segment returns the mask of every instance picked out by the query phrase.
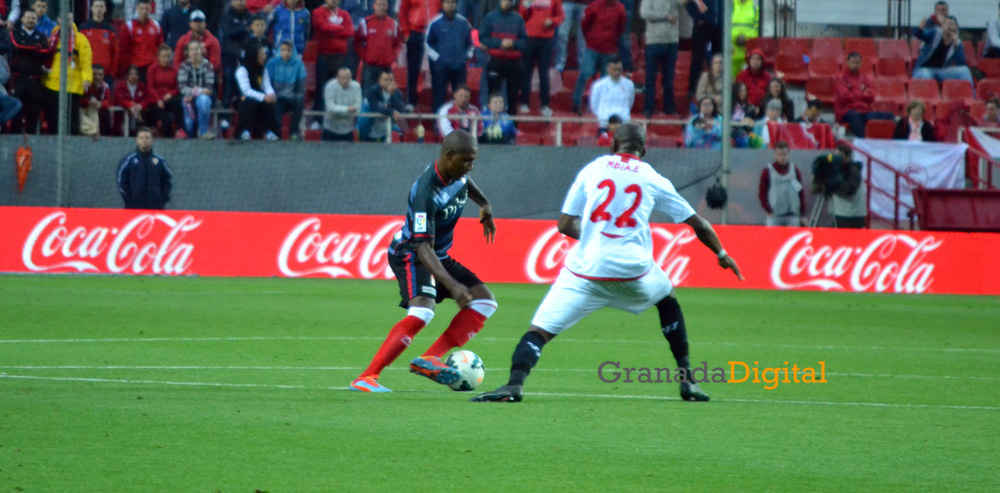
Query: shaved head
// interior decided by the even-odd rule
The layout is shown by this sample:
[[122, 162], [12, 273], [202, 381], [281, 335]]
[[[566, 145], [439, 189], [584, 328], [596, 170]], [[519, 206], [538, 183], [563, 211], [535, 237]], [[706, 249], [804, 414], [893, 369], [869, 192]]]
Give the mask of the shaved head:
[[614, 133], [613, 152], [623, 152], [633, 154], [641, 158], [645, 154], [646, 146], [646, 132], [642, 127], [634, 123], [630, 122], [621, 125]]
[[442, 154], [447, 154], [448, 152], [471, 153], [478, 145], [476, 138], [466, 131], [461, 129], [454, 130], [445, 137], [442, 147]]
[[449, 182], [458, 179], [472, 171], [474, 162], [478, 155], [478, 143], [476, 138], [466, 131], [457, 128], [446, 136], [442, 145], [440, 157], [438, 161], [442, 174]]

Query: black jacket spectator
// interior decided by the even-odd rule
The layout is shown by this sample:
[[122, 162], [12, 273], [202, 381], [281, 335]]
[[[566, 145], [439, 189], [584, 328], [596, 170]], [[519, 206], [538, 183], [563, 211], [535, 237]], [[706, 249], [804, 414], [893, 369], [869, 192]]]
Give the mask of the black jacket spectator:
[[[898, 121], [893, 134], [893, 139], [898, 140], [908, 140], [910, 135], [910, 127], [908, 118], [903, 118]], [[933, 126], [930, 122], [923, 119], [920, 130], [923, 142], [936, 142], [936, 138], [934, 133]]]
[[163, 32], [165, 43], [175, 50], [177, 42], [180, 38], [189, 32], [190, 14], [193, 9], [190, 4], [188, 8], [183, 8], [179, 5], [174, 5], [162, 14], [160, 22], [161, 28]]
[[220, 34], [219, 38], [222, 46], [222, 55], [226, 57], [241, 58], [242, 43], [250, 37], [249, 25], [253, 16], [246, 7], [240, 12], [236, 12], [229, 6], [222, 15], [219, 28]]
[[50, 62], [54, 52], [49, 46], [49, 41], [45, 35], [36, 29], [30, 35], [19, 24], [11, 34], [12, 50], [11, 70], [14, 77], [23, 76], [39, 77], [45, 73], [44, 69]]
[[162, 210], [170, 199], [172, 173], [169, 168], [165, 159], [152, 151], [143, 154], [138, 149], [126, 155], [118, 167], [118, 187], [127, 209], [151, 209]]

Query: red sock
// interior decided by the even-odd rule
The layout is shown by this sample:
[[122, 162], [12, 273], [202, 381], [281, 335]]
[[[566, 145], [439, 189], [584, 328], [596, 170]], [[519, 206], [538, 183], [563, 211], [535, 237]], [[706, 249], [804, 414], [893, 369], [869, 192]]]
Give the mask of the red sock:
[[368, 367], [359, 377], [365, 377], [379, 374], [383, 369], [389, 365], [409, 346], [413, 338], [426, 324], [423, 320], [415, 316], [410, 315], [398, 322], [392, 329], [386, 339], [379, 349]]
[[487, 317], [473, 309], [467, 308], [459, 311], [445, 331], [424, 354], [424, 356], [435, 356], [440, 358], [453, 348], [462, 346], [474, 337], [483, 327]]

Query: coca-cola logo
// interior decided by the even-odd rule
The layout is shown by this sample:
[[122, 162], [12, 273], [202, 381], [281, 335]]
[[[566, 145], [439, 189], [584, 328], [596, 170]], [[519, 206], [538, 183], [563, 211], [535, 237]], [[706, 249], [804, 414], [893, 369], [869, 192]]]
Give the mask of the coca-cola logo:
[[928, 254], [942, 245], [943, 241], [930, 236], [918, 239], [904, 233], [889, 233], [878, 236], [865, 246], [848, 246], [813, 245], [813, 232], [803, 231], [788, 238], [779, 250], [771, 266], [771, 279], [774, 285], [780, 289], [817, 288], [824, 290], [840, 290], [906, 293], [925, 293], [932, 284], [935, 264], [924, 261]]
[[203, 222], [189, 215], [177, 220], [165, 213], [144, 213], [136, 215], [126, 225], [119, 227], [96, 226], [89, 228], [82, 226], [67, 226], [67, 213], [58, 210], [46, 216], [33, 227], [22, 248], [22, 260], [26, 268], [34, 272], [45, 272], [71, 269], [79, 272], [142, 273], [175, 275], [188, 273], [192, 262], [193, 244], [183, 242], [187, 233], [197, 228]]
[[[531, 282], [540, 283], [551, 283], [557, 277], [570, 250], [575, 242], [558, 232], [557, 227], [553, 226], [545, 230], [533, 243], [526, 259], [525, 272]], [[680, 285], [688, 276], [689, 256], [679, 255], [679, 250], [685, 245], [697, 238], [689, 229], [682, 229], [675, 233], [663, 227], [651, 227], [654, 246], [653, 259], [660, 266], [674, 285]]]
[[278, 252], [277, 262], [281, 273], [286, 276], [293, 277], [324, 275], [335, 278], [344, 277], [359, 277], [367, 279], [393, 277], [388, 261], [386, 250], [395, 231], [400, 230], [403, 220], [394, 220], [386, 223], [373, 233], [351, 232], [322, 232], [322, 221], [315, 216], [299, 222], [285, 237]]

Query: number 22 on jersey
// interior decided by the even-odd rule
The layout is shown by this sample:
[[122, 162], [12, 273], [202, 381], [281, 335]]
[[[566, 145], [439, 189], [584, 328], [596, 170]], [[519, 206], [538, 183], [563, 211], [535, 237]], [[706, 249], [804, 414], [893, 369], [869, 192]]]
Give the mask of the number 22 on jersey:
[[[640, 206], [643, 197], [642, 188], [637, 184], [629, 184], [624, 189], [625, 194], [635, 196], [634, 200], [630, 206], [614, 219], [614, 225], [619, 228], [633, 228], [637, 226], [637, 221], [632, 216]], [[605, 179], [598, 184], [598, 189], [608, 189], [607, 196], [604, 201], [599, 204], [590, 215], [590, 222], [597, 223], [612, 220], [612, 214], [607, 209], [614, 199], [617, 192], [617, 185], [612, 179]]]

